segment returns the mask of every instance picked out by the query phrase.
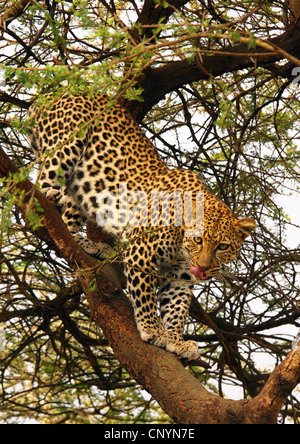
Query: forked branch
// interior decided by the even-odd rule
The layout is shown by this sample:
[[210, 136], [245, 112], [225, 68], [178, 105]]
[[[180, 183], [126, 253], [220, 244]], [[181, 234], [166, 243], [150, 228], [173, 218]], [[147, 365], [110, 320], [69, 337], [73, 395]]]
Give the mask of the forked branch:
[[[93, 316], [97, 324], [104, 332], [115, 355], [133, 378], [145, 388], [157, 401], [169, 416], [179, 423], [204, 424], [248, 424], [275, 423], [283, 403], [293, 390], [299, 381], [300, 375], [300, 340], [283, 362], [274, 370], [265, 386], [259, 395], [250, 400], [233, 401], [222, 398], [207, 391], [196, 378], [185, 369], [177, 357], [163, 350], [145, 343], [140, 338], [135, 323], [131, 306], [123, 291], [118, 277], [113, 268], [107, 265], [99, 267], [99, 262], [85, 254], [73, 239], [55, 207], [40, 193], [34, 189], [34, 186], [28, 179], [16, 184], [12, 192], [25, 191], [27, 197], [23, 203], [25, 207], [33, 194], [43, 209], [44, 227], [38, 234], [52, 244], [59, 253], [78, 274]], [[0, 177], [6, 179], [9, 175], [18, 173], [18, 169], [0, 147]], [[95, 290], [91, 290], [90, 281], [96, 278], [97, 286]]]

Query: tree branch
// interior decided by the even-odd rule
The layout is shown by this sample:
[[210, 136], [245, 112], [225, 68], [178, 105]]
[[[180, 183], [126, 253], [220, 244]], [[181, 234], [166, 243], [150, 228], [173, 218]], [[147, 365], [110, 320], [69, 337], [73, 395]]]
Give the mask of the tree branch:
[[289, 5], [291, 13], [291, 18], [290, 23], [291, 21], [292, 25], [296, 24], [300, 17], [300, 0], [289, 0]]
[[267, 422], [271, 422], [273, 418], [277, 417], [283, 404], [287, 398], [300, 381], [300, 338], [284, 361], [274, 370], [260, 394], [249, 402], [249, 419], [255, 423], [261, 418]]
[[165, 7], [154, 2], [154, 0], [145, 0], [144, 4], [138, 19], [137, 25], [146, 25], [150, 27], [145, 28], [144, 32], [144, 36], [148, 38], [152, 36], [152, 32], [154, 28], [148, 25], [154, 25], [158, 24], [161, 19], [163, 23], [166, 23], [170, 17], [175, 11], [177, 9], [189, 2], [186, 0], [170, 0], [168, 3], [170, 6], [166, 8]]
[[219, 53], [212, 55], [201, 54], [201, 58], [196, 56], [194, 60], [188, 59], [178, 61], [165, 64], [157, 68], [147, 68], [139, 80], [139, 86], [144, 89], [143, 102], [131, 101], [122, 100], [122, 104], [132, 115], [137, 122], [141, 122], [154, 105], [164, 98], [166, 94], [179, 88], [187, 84], [220, 76], [226, 73], [233, 72], [248, 68], [254, 65], [259, 66], [266, 66], [274, 63], [289, 57], [293, 60], [300, 55], [300, 31], [297, 27], [292, 30], [278, 37], [271, 39], [267, 42], [254, 50], [248, 50], [248, 43], [240, 43], [223, 50]]
[[13, 96], [10, 96], [9, 94], [0, 91], [0, 102], [6, 103], [10, 103], [20, 108], [27, 109], [31, 106], [32, 102], [29, 102], [25, 101]]
[[12, 6], [4, 11], [2, 9], [1, 13], [3, 13], [1, 17], [0, 18], [0, 29], [2, 29], [6, 30], [7, 27], [13, 20], [21, 15], [29, 5], [32, 1], [33, 0], [17, 0], [12, 2]]
[[[186, 371], [176, 356], [163, 350], [145, 343], [140, 339], [134, 319], [131, 305], [123, 292], [118, 277], [112, 267], [103, 265], [83, 252], [72, 237], [56, 209], [42, 194], [35, 190], [33, 185], [28, 179], [15, 184], [15, 191], [22, 190], [26, 192], [24, 205], [28, 204], [33, 192], [44, 212], [44, 229], [61, 255], [78, 274], [93, 316], [97, 324], [104, 332], [115, 355], [133, 378], [149, 391], [166, 412], [177, 422], [196, 424], [240, 424], [275, 423], [281, 407], [298, 382], [300, 375], [300, 341], [279, 367], [275, 369], [261, 393], [252, 400], [235, 401], [224, 399], [207, 391], [198, 380]], [[0, 147], [0, 177], [6, 178], [11, 174], [17, 174], [19, 170]], [[96, 278], [97, 288], [91, 291], [90, 281]]]

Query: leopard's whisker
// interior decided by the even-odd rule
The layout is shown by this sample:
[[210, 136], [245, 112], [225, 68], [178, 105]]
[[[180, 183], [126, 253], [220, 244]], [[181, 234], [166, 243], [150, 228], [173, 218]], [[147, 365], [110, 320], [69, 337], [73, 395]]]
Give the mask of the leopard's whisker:
[[230, 287], [237, 288], [238, 288], [244, 291], [245, 292], [246, 291], [244, 287], [241, 283], [239, 279], [233, 274], [229, 272], [224, 270], [220, 270], [217, 276], [221, 278], [222, 281]]

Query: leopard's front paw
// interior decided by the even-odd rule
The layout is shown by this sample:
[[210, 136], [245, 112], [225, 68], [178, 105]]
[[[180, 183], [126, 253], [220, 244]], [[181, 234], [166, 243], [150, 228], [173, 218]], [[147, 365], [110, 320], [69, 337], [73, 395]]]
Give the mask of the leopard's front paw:
[[167, 341], [166, 348], [167, 350], [175, 354], [181, 358], [186, 359], [189, 361], [197, 360], [200, 356], [200, 352], [198, 348], [197, 343], [193, 341], [187, 341], [179, 340], [175, 341], [175, 340], [170, 339]]
[[98, 243], [93, 242], [83, 237], [77, 233], [76, 234], [75, 232], [74, 237], [78, 244], [84, 249], [86, 253], [101, 260], [109, 259], [114, 257], [114, 249], [107, 244], [102, 242]]

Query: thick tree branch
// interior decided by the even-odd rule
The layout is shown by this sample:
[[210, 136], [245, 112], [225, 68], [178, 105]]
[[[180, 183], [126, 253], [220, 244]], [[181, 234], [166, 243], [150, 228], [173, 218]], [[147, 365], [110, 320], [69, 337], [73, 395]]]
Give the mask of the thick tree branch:
[[[44, 235], [51, 239], [62, 257], [77, 271], [90, 306], [91, 312], [97, 324], [104, 332], [116, 356], [133, 378], [145, 387], [173, 419], [179, 423], [238, 424], [275, 423], [281, 407], [298, 382], [300, 375], [300, 343], [296, 345], [280, 366], [275, 369], [263, 390], [257, 397], [251, 400], [234, 401], [224, 399], [207, 391], [191, 374], [187, 372], [175, 356], [163, 350], [145, 343], [140, 339], [133, 316], [133, 311], [130, 303], [122, 291], [121, 285], [115, 271], [109, 266], [99, 266], [99, 262], [85, 254], [73, 239], [55, 207], [40, 193], [36, 191], [28, 179], [15, 184], [15, 191], [22, 190], [26, 192], [24, 206], [28, 204], [33, 192], [44, 212]], [[0, 177], [6, 178], [11, 174], [18, 174], [18, 169], [0, 147]], [[91, 291], [90, 283], [95, 277], [97, 282], [96, 290]]]
[[189, 2], [186, 0], [171, 0], [168, 2], [170, 6], [166, 8], [165, 7], [154, 2], [154, 0], [147, 0], [145, 1], [137, 22], [138, 25], [147, 26], [144, 31], [144, 35], [147, 39], [152, 36], [153, 29], [151, 25], [157, 25], [161, 20], [164, 24], [169, 20], [170, 16], [178, 9], [184, 5]]
[[[284, 361], [274, 370], [260, 394], [249, 402], [249, 408], [250, 412], [249, 417], [250, 421], [257, 421], [257, 418], [261, 418], [267, 422], [271, 422], [272, 418], [277, 417], [283, 404], [287, 398], [300, 381], [300, 338]], [[253, 414], [253, 419], [250, 418]]]
[[4, 29], [5, 30], [6, 28], [13, 20], [21, 15], [29, 5], [32, 1], [33, 0], [14, 0], [12, 3], [11, 7], [5, 9], [0, 11], [2, 15], [1, 14], [0, 21], [0, 29]]
[[289, 0], [289, 5], [291, 13], [291, 20], [290, 20], [293, 26], [299, 20], [300, 16], [300, 1], [298, 0]]
[[[156, 104], [165, 97], [166, 94], [190, 83], [203, 80], [207, 80], [213, 77], [218, 77], [226, 73], [234, 72], [254, 66], [267, 66], [291, 56], [291, 59], [300, 57], [300, 30], [296, 27], [292, 30], [265, 43], [269, 49], [267, 51], [263, 44], [254, 50], [248, 50], [248, 43], [239, 43], [233, 46], [229, 46], [220, 53], [212, 55], [201, 55], [201, 58], [196, 56], [194, 60], [188, 59], [178, 61], [165, 64], [157, 68], [148, 68], [139, 79], [139, 86], [144, 89], [143, 102], [132, 101], [128, 102], [123, 99], [122, 103], [133, 116], [136, 121], [140, 122], [151, 109]], [[293, 65], [290, 71], [290, 76], [292, 76], [292, 71]]]
[[0, 102], [6, 103], [10, 103], [20, 108], [26, 109], [30, 109], [29, 108], [32, 103], [33, 102], [29, 102], [25, 101], [13, 96], [10, 96], [9, 94], [0, 91]]

